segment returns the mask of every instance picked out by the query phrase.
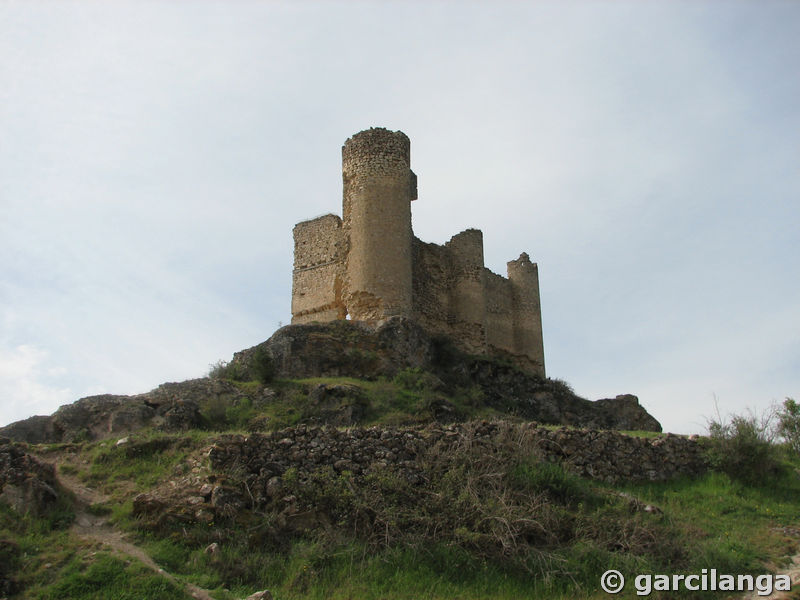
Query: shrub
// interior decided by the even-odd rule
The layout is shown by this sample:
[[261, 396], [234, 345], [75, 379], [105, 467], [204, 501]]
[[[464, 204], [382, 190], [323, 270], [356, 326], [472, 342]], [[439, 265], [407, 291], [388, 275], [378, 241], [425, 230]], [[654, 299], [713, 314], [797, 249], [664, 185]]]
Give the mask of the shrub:
[[708, 420], [709, 439], [707, 449], [707, 457], [711, 467], [728, 475], [733, 479], [749, 484], [763, 483], [765, 479], [779, 475], [781, 471], [777, 447], [773, 444], [775, 433], [773, 422], [774, 412], [769, 412], [759, 417], [751, 412], [745, 415], [733, 415], [726, 423], [717, 412], [717, 417]]
[[209, 366], [208, 377], [214, 379], [222, 379], [234, 381], [241, 381], [243, 378], [243, 369], [240, 363], [234, 362], [227, 362], [223, 360], [220, 360]]
[[591, 487], [587, 480], [565, 470], [561, 464], [538, 459], [521, 461], [509, 471], [510, 482], [516, 487], [527, 490], [544, 492], [552, 499], [562, 504], [575, 504], [594, 499]]
[[259, 346], [254, 353], [251, 362], [250, 370], [255, 379], [264, 384], [270, 383], [275, 378], [276, 370], [272, 356], [267, 349]]
[[214, 428], [224, 428], [227, 424], [227, 417], [226, 412], [229, 404], [222, 398], [218, 397], [214, 397], [207, 400], [201, 409], [201, 413], [207, 422], [207, 426]]
[[430, 392], [438, 389], [442, 387], [442, 383], [438, 377], [419, 368], [407, 368], [398, 372], [393, 379], [394, 383], [404, 389], [414, 392]]
[[800, 406], [793, 398], [786, 398], [783, 404], [783, 409], [777, 414], [778, 420], [778, 434], [784, 438], [794, 453], [800, 454]]
[[436, 335], [431, 338], [432, 360], [435, 365], [443, 367], [448, 367], [459, 361], [461, 357], [461, 352], [455, 346], [451, 337], [444, 335]]

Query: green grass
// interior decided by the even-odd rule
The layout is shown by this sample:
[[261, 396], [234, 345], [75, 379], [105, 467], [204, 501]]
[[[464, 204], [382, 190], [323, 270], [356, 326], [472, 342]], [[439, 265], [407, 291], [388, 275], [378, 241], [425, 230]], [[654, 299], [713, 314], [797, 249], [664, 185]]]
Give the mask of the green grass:
[[202, 431], [195, 431], [180, 435], [167, 434], [149, 429], [130, 436], [127, 443], [117, 446], [112, 439], [87, 445], [84, 454], [88, 461], [88, 466], [84, 466], [82, 470], [72, 466], [86, 483], [98, 488], [105, 493], [110, 493], [115, 500], [123, 500], [133, 491], [143, 491], [151, 488], [168, 477], [181, 474], [182, 464], [190, 453], [208, 442], [210, 434]]
[[[308, 598], [356, 599], [600, 599], [599, 580], [602, 572], [615, 567], [629, 579], [639, 573], [696, 573], [707, 567], [726, 573], [766, 573], [766, 564], [779, 564], [783, 556], [797, 552], [797, 542], [781, 532], [787, 527], [800, 527], [800, 459], [787, 456], [782, 471], [751, 484], [714, 471], [700, 478], [657, 483], [643, 482], [612, 486], [576, 477], [557, 463], [543, 462], [516, 438], [493, 440], [492, 450], [467, 444], [455, 453], [433, 447], [417, 460], [427, 476], [423, 485], [392, 471], [375, 472], [361, 480], [324, 468], [284, 474], [285, 494], [324, 513], [331, 520], [305, 531], [289, 529], [280, 519], [283, 503], [266, 504], [213, 524], [158, 524], [132, 515], [132, 497], [187, 472], [186, 458], [215, 439], [212, 431], [195, 431], [179, 435], [149, 431], [137, 433], [119, 447], [111, 440], [46, 449], [71, 457], [60, 469], [106, 491], [113, 500], [88, 507], [128, 532], [160, 566], [181, 579], [211, 590], [219, 600], [236, 600], [268, 587], [277, 600]], [[48, 517], [20, 516], [0, 503], [0, 566], [25, 589], [24, 598], [112, 598], [188, 598], [182, 590], [147, 568], [74, 537], [68, 530], [74, 515], [66, 497]], [[437, 383], [411, 370], [392, 380], [365, 381], [337, 378], [275, 382], [275, 401], [256, 410], [267, 410], [274, 423], [308, 416], [307, 393], [318, 384], [354, 386], [367, 402], [366, 415], [375, 422], [387, 422], [422, 411], [441, 392]], [[236, 424], [250, 418], [256, 403], [241, 402], [229, 415]], [[459, 410], [477, 409], [471, 390], [463, 389], [464, 398]], [[651, 598], [692, 598], [691, 593], [652, 594]], [[211, 542], [218, 542], [220, 551], [212, 555], [203, 551]], [[255, 397], [264, 387], [242, 383]], [[661, 512], [642, 512], [643, 504], [657, 506]], [[707, 593], [702, 598], [725, 598], [725, 593]], [[630, 585], [621, 598], [637, 597]]]
[[501, 412], [485, 406], [483, 402], [483, 393], [479, 386], [446, 386], [434, 376], [419, 369], [405, 369], [391, 379], [379, 378], [373, 381], [363, 380], [347, 377], [330, 377], [308, 378], [281, 382], [286, 388], [297, 386], [306, 393], [318, 385], [337, 386], [351, 386], [357, 389], [363, 397], [365, 410], [358, 424], [363, 426], [382, 425], [394, 426], [427, 423], [435, 419], [431, 409], [438, 404], [445, 404], [451, 408], [453, 417], [459, 420], [497, 418], [503, 416]]
[[[486, 405], [483, 388], [460, 377], [446, 383], [430, 372], [408, 367], [391, 378], [381, 377], [374, 380], [366, 380], [349, 377], [321, 377], [297, 379], [273, 379], [266, 385], [259, 381], [231, 381], [246, 397], [233, 402], [224, 398], [211, 398], [201, 403], [201, 411], [210, 429], [216, 431], [273, 431], [305, 422], [325, 423], [336, 410], [328, 397], [323, 410], [309, 399], [310, 392], [318, 385], [351, 387], [353, 394], [339, 394], [340, 407], [345, 413], [351, 405], [358, 405], [357, 415], [352, 423], [362, 426], [382, 425], [395, 426], [425, 423], [441, 419], [463, 421], [472, 419], [515, 418], [500, 408], [493, 408]], [[275, 393], [268, 402], [264, 400], [262, 393], [267, 387]], [[373, 360], [367, 355], [363, 360]]]
[[[356, 487], [347, 476], [321, 470], [303, 475], [291, 470], [283, 479], [289, 493], [329, 514], [334, 524], [304, 533], [281, 531], [269, 510], [210, 528], [201, 526], [153, 532], [146, 545], [159, 563], [206, 588], [230, 589], [230, 596], [220, 591], [220, 598], [242, 597], [258, 589], [270, 588], [277, 599], [312, 598], [406, 599], [417, 598], [603, 598], [597, 585], [603, 572], [613, 567], [629, 577], [639, 573], [691, 573], [712, 567], [726, 573], [765, 573], [765, 563], [793, 550], [791, 543], [771, 529], [798, 524], [800, 481], [794, 475], [757, 487], [740, 485], [723, 474], [711, 473], [699, 479], [611, 486], [578, 478], [557, 464], [541, 462], [529, 455], [485, 456], [479, 451], [459, 457], [433, 455], [426, 458], [432, 484], [421, 495], [401, 477], [388, 473], [372, 476]], [[521, 517], [536, 520], [540, 525], [511, 538], [498, 525]], [[658, 506], [663, 512], [648, 513], [631, 508], [631, 498]], [[222, 551], [212, 557], [203, 552], [204, 546], [218, 540]], [[373, 524], [357, 519], [356, 514], [369, 515]], [[690, 598], [690, 593], [673, 593], [667, 597]], [[724, 594], [704, 594], [704, 598], [723, 598]], [[620, 597], [636, 597], [632, 590]]]
[[726, 568], [731, 572], [763, 573], [763, 562], [778, 560], [781, 554], [790, 552], [793, 542], [782, 536], [777, 530], [786, 526], [799, 527], [798, 502], [800, 495], [800, 478], [794, 473], [786, 473], [778, 480], [765, 481], [762, 486], [747, 486], [732, 480], [725, 474], [711, 473], [703, 478], [666, 483], [629, 485], [624, 488], [643, 500], [659, 506], [685, 536], [690, 536], [695, 542], [690, 548], [689, 559], [699, 564], [704, 561], [718, 569]]
[[20, 515], [0, 502], [0, 575], [10, 576], [25, 594], [18, 596], [33, 600], [49, 600], [53, 598], [69, 598], [73, 600], [131, 600], [143, 598], [157, 598], [186, 600], [188, 596], [163, 578], [138, 563], [130, 563], [103, 551], [97, 551], [93, 545], [75, 537], [68, 529], [74, 516], [66, 498], [59, 503], [46, 517], [36, 517], [30, 514]]
[[32, 600], [50, 600], [54, 598], [69, 598], [73, 600], [139, 600], [143, 598], [155, 598], [167, 600], [186, 600], [190, 596], [177, 586], [140, 563], [132, 563], [107, 552], [97, 552], [91, 557], [83, 557], [77, 556], [63, 566], [55, 576], [53, 583], [36, 585], [26, 590], [26, 597]]

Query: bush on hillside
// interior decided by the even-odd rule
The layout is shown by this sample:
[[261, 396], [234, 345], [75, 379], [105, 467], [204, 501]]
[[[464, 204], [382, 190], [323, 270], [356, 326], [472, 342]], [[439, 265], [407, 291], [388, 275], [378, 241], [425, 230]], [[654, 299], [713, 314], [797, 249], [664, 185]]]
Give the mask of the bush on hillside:
[[232, 362], [227, 362], [223, 360], [220, 360], [209, 366], [209, 370], [207, 376], [212, 379], [239, 381], [243, 380], [243, 370], [240, 363]]
[[760, 417], [750, 412], [745, 415], [733, 415], [726, 421], [717, 414], [716, 418], [709, 419], [707, 426], [709, 434], [707, 457], [712, 468], [726, 474], [733, 479], [748, 484], [759, 484], [768, 479], [776, 477], [781, 473], [778, 447], [773, 443], [775, 438], [774, 411], [769, 411]]
[[793, 398], [786, 398], [783, 404], [783, 409], [778, 412], [778, 426], [777, 430], [779, 435], [784, 438], [791, 450], [796, 454], [800, 454], [800, 405]]
[[267, 384], [273, 381], [276, 373], [275, 365], [271, 354], [265, 347], [258, 347], [255, 351], [252, 358], [250, 368], [251, 373], [255, 380], [263, 384]]

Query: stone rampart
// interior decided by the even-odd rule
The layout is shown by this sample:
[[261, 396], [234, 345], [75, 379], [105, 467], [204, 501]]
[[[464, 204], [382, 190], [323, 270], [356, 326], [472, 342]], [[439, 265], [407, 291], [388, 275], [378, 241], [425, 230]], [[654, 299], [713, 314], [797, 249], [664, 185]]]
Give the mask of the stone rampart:
[[530, 451], [541, 460], [559, 462], [580, 476], [611, 482], [642, 480], [656, 481], [703, 474], [707, 468], [702, 449], [696, 441], [670, 434], [651, 438], [635, 437], [611, 431], [545, 428], [534, 423], [519, 424], [483, 421], [452, 425], [400, 428], [378, 427], [345, 429], [300, 426], [266, 434], [224, 436], [218, 439], [208, 453], [213, 470], [232, 472], [245, 479], [249, 491], [258, 503], [270, 496], [270, 487], [279, 486], [279, 480], [290, 468], [303, 473], [330, 466], [337, 473], [349, 472], [356, 479], [387, 469], [400, 471], [412, 482], [425, 479], [425, 453], [434, 452], [439, 456], [456, 455], [467, 447], [481, 447], [487, 453], [507, 452], [509, 439], [522, 451]]

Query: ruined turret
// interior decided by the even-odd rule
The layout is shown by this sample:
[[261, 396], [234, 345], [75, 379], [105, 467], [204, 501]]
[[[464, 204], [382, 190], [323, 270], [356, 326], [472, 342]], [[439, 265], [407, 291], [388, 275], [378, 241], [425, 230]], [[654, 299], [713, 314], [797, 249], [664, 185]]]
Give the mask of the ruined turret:
[[410, 202], [416, 198], [416, 177], [410, 169], [410, 141], [405, 134], [380, 128], [373, 128], [354, 135], [346, 141], [342, 149], [343, 198], [343, 223], [345, 235], [349, 237], [349, 250], [346, 261], [345, 300], [350, 318], [357, 320], [372, 321], [395, 315], [410, 316], [412, 309], [412, 235]]

